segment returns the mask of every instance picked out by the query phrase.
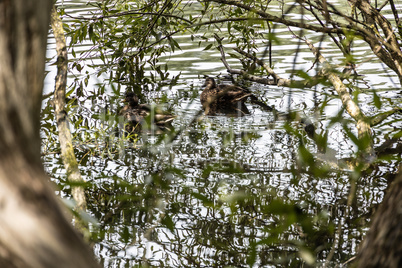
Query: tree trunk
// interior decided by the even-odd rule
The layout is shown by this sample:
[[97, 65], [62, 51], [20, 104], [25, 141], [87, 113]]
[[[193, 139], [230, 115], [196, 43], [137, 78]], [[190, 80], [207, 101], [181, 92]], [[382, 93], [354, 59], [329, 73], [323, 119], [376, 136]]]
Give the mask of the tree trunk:
[[[57, 59], [57, 68], [58, 70], [56, 78], [54, 97], [53, 101], [54, 105], [56, 122], [58, 128], [62, 159], [66, 170], [68, 181], [73, 183], [84, 184], [85, 182], [80, 173], [77, 161], [74, 152], [71, 133], [68, 125], [65, 98], [65, 92], [66, 88], [68, 63], [67, 58], [67, 49], [62, 22], [57, 12], [56, 7], [53, 7], [51, 13], [51, 24], [56, 41]], [[75, 209], [78, 213], [86, 212], [86, 201], [84, 187], [80, 186], [74, 185], [71, 190], [73, 198], [76, 202]], [[83, 233], [85, 233], [87, 228], [86, 224], [77, 217], [74, 217], [76, 230], [77, 228]]]
[[1, 0], [0, 5], [0, 185], [0, 267], [95, 267], [99, 265], [94, 261], [92, 253], [72, 227], [55, 196], [52, 188], [42, 166], [40, 156], [40, 138], [39, 134], [41, 98], [43, 84], [46, 43], [52, 0], [37, 0], [33, 1], [15, 0]]
[[374, 217], [369, 231], [360, 248], [357, 260], [358, 266], [363, 268], [372, 267], [378, 267], [397, 268], [402, 267], [402, 185], [402, 164], [399, 169], [399, 174], [388, 190]]

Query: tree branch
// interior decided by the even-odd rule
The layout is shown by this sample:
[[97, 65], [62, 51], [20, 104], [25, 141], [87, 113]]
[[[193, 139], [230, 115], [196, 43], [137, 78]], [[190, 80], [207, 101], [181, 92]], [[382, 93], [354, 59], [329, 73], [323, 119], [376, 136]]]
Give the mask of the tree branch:
[[262, 84], [271, 85], [276, 85], [276, 82], [272, 79], [264, 78], [257, 76], [249, 74], [246, 71], [238, 69], [232, 69], [227, 62], [225, 54], [223, 50], [223, 46], [219, 44], [218, 48], [221, 54], [221, 60], [225, 66], [227, 70], [230, 74], [238, 74], [243, 76], [244, 78], [245, 79], [250, 81], [255, 82]]
[[328, 62], [322, 55], [317, 48], [314, 47], [313, 44], [306, 39], [304, 39], [305, 42], [316, 57], [323, 67], [323, 73], [328, 79], [332, 84], [337, 92], [341, 100], [344, 107], [349, 114], [356, 122], [356, 126], [358, 131], [358, 135], [359, 139], [370, 139], [370, 143], [365, 149], [365, 156], [373, 156], [374, 154], [372, 137], [370, 124], [367, 122], [369, 121], [356, 103], [352, 99], [348, 92], [346, 87], [338, 76], [332, 71], [333, 69]]
[[257, 58], [251, 54], [241, 50], [238, 48], [233, 48], [235, 51], [251, 59], [262, 67], [267, 71], [267, 73], [273, 77], [276, 84], [276, 85], [281, 86], [287, 86], [287, 87], [291, 86], [291, 82], [292, 83], [290, 79], [284, 79], [282, 78], [273, 71], [275, 70], [272, 69], [261, 60]]
[[152, 12], [144, 12], [132, 11], [128, 11], [126, 12], [116, 13], [109, 15], [103, 15], [96, 17], [87, 18], [82, 16], [78, 17], [67, 14], [64, 14], [67, 16], [73, 19], [91, 21], [95, 21], [107, 18], [121, 17], [131, 15], [138, 15], [145, 16], [149, 15], [154, 16], [160, 16], [170, 18], [172, 18], [185, 21], [189, 24], [193, 24], [191, 23], [193, 22], [185, 18], [175, 15], [171, 14], [167, 14]]
[[396, 107], [388, 111], [378, 114], [370, 119], [370, 125], [373, 126], [380, 124], [380, 123], [391, 115], [398, 112], [402, 112], [402, 108], [398, 107]]
[[[67, 172], [68, 180], [71, 182], [81, 184], [85, 182], [82, 178], [79, 170], [72, 143], [72, 139], [67, 120], [67, 114], [65, 110], [65, 92], [67, 77], [67, 51], [65, 38], [61, 20], [57, 13], [56, 9], [54, 6], [51, 13], [51, 24], [56, 41], [57, 59], [57, 72], [53, 103], [54, 105], [56, 121], [59, 132], [59, 136], [62, 158]], [[86, 212], [86, 200], [83, 186], [72, 186], [72, 195], [76, 202], [76, 208], [78, 212]]]
[[[231, 0], [212, 0], [208, 2], [213, 2], [235, 6], [256, 14], [268, 21], [276, 22], [288, 26], [296, 27], [322, 33], [345, 35], [345, 30], [354, 31], [354, 34], [363, 38], [368, 43], [375, 54], [387, 65], [398, 74], [401, 81], [402, 79], [402, 53], [392, 27], [387, 19], [383, 17], [380, 13], [365, 0], [361, 1], [353, 0], [348, 1], [357, 6], [365, 15], [368, 18], [370, 18], [378, 24], [384, 32], [385, 38], [381, 37], [381, 35], [373, 31], [374, 25], [368, 25], [355, 20], [335, 10], [335, 14], [347, 20], [350, 24], [343, 24], [332, 20], [330, 21], [333, 26], [333, 29], [326, 26], [319, 27], [314, 25], [300, 22], [296, 22], [272, 15], [263, 11], [254, 9], [254, 8], [243, 3], [243, 2]], [[323, 13], [326, 10], [321, 9]]]
[[[310, 24], [302, 23], [289, 20], [279, 17], [272, 15], [261, 10], [254, 9], [253, 7], [247, 5], [240, 1], [228, 0], [211, 0], [207, 2], [213, 2], [230, 5], [235, 6], [254, 13], [258, 15], [268, 21], [275, 22], [286, 25], [286, 26], [297, 27], [303, 29], [311, 30], [315, 32], [329, 33], [333, 33], [344, 34], [344, 30], [343, 28], [347, 29], [351, 27], [350, 25], [343, 25], [339, 24], [340, 27], [338, 28], [321, 27]], [[358, 31], [361, 29], [356, 29], [354, 30]]]

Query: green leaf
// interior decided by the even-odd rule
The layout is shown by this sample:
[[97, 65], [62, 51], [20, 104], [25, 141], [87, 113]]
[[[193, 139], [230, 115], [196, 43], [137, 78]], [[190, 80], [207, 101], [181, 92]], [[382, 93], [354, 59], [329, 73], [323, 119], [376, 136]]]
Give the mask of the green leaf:
[[161, 221], [161, 223], [165, 226], [172, 232], [174, 232], [175, 228], [175, 225], [172, 219], [169, 215], [164, 215], [164, 216]]
[[375, 105], [377, 109], [381, 109], [382, 105], [382, 103], [380, 98], [376, 93], [374, 89], [373, 92], [373, 97], [374, 105]]
[[202, 201], [203, 205], [211, 207], [212, 205], [213, 207], [214, 202], [208, 198], [204, 195], [203, 195], [199, 193], [193, 192], [190, 194], [195, 198], [200, 199], [198, 200]]
[[247, 264], [251, 267], [253, 267], [256, 261], [257, 257], [257, 244], [253, 242], [250, 246], [249, 249], [249, 254], [247, 258]]
[[208, 46], [203, 49], [203, 50], [207, 50], [212, 49], [210, 48], [214, 45], [213, 44], [209, 44]]
[[172, 39], [174, 46], [180, 50], [181, 50], [181, 48], [178, 43], [173, 37]]

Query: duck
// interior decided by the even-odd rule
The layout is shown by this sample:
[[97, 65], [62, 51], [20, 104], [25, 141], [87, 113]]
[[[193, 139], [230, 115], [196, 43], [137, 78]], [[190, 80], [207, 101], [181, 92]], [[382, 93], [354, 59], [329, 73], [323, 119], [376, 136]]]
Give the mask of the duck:
[[200, 96], [201, 103], [206, 115], [211, 115], [222, 114], [234, 116], [242, 116], [250, 113], [247, 107], [244, 102], [249, 98], [252, 94], [245, 89], [234, 85], [216, 85], [215, 78], [207, 77], [203, 85], [204, 89]]
[[137, 134], [144, 130], [150, 130], [155, 133], [159, 133], [162, 131], [170, 130], [171, 126], [171, 122], [174, 120], [175, 116], [170, 114], [165, 113], [157, 109], [154, 109], [151, 105], [147, 104], [139, 104], [139, 98], [135, 93], [131, 92], [127, 92], [124, 99], [122, 100], [126, 105], [120, 110], [119, 115], [123, 117], [126, 122], [125, 127], [125, 131], [131, 134]]

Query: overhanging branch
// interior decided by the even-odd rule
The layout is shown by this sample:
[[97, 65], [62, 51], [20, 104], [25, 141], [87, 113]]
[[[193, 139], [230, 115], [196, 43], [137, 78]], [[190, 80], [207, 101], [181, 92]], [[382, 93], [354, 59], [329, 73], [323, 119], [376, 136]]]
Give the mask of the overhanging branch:
[[346, 87], [343, 83], [341, 79], [332, 71], [333, 69], [326, 59], [323, 56], [318, 49], [314, 47], [312, 43], [306, 39], [304, 39], [305, 42], [316, 57], [318, 61], [322, 64], [323, 68], [323, 73], [333, 85], [339, 96], [345, 109], [352, 118], [356, 121], [356, 125], [358, 132], [358, 136], [360, 140], [365, 139], [369, 139], [370, 141], [369, 145], [365, 148], [365, 152], [366, 156], [373, 156], [374, 154], [372, 136], [371, 128], [368, 119], [361, 110], [359, 106], [353, 101]]

